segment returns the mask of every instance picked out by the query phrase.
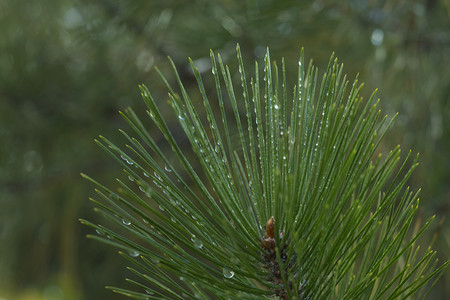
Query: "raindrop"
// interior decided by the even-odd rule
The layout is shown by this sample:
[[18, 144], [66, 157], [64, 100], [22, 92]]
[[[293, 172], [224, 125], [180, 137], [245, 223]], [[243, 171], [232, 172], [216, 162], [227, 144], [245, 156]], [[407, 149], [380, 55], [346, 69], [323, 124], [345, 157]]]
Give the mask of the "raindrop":
[[159, 205], [159, 209], [162, 211], [164, 211], [166, 210], [162, 207], [164, 206]]
[[153, 180], [153, 182], [158, 188], [162, 188], [162, 186], [155, 180]]
[[147, 224], [149, 224], [149, 221], [147, 219], [143, 218], [143, 222]]
[[234, 272], [227, 268], [223, 268], [223, 274], [225, 278], [232, 278], [235, 274]]
[[150, 260], [155, 264], [159, 264], [160, 262], [160, 260], [156, 258]]
[[185, 118], [181, 115], [178, 116], [179, 120], [183, 121], [184, 119]]
[[191, 240], [194, 244], [194, 245], [196, 248], [201, 249], [203, 246], [203, 242], [194, 235], [193, 236], [191, 239]]
[[127, 226], [131, 224], [131, 222], [125, 219], [122, 219], [122, 223]]
[[123, 157], [122, 158], [128, 163], [126, 164], [133, 165], [133, 162], [132, 161], [127, 159]]
[[172, 171], [166, 164], [165, 166], [165, 171], [168, 172], [172, 172]]
[[129, 252], [129, 255], [132, 257], [137, 257], [141, 254], [140, 253], [134, 250], [133, 250]]
[[275, 110], [279, 110], [279, 107], [276, 103], [274, 106]]
[[150, 175], [148, 173], [144, 172], [143, 171], [143, 175], [146, 177], [150, 177]]
[[151, 290], [148, 289], [144, 291], [146, 292], [146, 293], [150, 295], [153, 295], [155, 293]]
[[104, 234], [99, 230], [97, 229], [95, 230], [98, 235], [102, 236]]
[[384, 37], [384, 32], [380, 29], [374, 29], [371, 35], [371, 43], [375, 46], [380, 46], [382, 44]]
[[36, 151], [32, 150], [24, 154], [23, 158], [25, 171], [30, 172], [41, 172], [43, 168], [43, 161], [41, 155]]

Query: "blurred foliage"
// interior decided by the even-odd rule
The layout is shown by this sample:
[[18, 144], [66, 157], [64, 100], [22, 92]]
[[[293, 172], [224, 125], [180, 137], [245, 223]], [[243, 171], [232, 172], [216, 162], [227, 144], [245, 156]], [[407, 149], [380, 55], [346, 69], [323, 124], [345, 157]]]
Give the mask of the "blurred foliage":
[[[233, 65], [235, 44], [239, 41], [244, 55], [250, 61], [261, 59], [267, 45], [271, 48], [272, 57], [296, 62], [301, 45], [305, 47], [307, 56], [314, 57], [319, 67], [325, 65], [332, 50], [345, 65], [350, 78], [358, 72], [366, 85], [363, 92], [367, 95], [376, 87], [380, 88], [381, 104], [389, 115], [399, 111], [399, 117], [387, 140], [388, 146], [399, 144], [421, 154], [421, 164], [411, 180], [410, 185], [423, 187], [421, 200], [425, 215], [437, 214], [438, 221], [449, 214], [450, 124], [450, 2], [446, 0], [377, 1], [361, 0], [334, 1], [250, 0], [245, 1], [105, 0], [92, 1], [82, 0], [2, 0], [0, 4], [0, 242], [0, 299], [112, 299], [116, 296], [101, 287], [107, 284], [116, 284], [125, 270], [119, 256], [100, 245], [84, 239], [86, 232], [75, 220], [81, 216], [94, 219], [87, 199], [91, 192], [89, 186], [78, 176], [81, 171], [105, 180], [112, 179], [118, 172], [117, 167], [96, 146], [92, 139], [100, 133], [112, 138], [118, 135], [116, 128], [125, 126], [117, 111], [126, 107], [143, 108], [136, 84], [143, 82], [154, 91], [154, 97], [164, 102], [168, 99], [153, 67], [157, 65], [162, 71], [169, 66], [165, 57], [170, 55], [179, 67], [185, 83], [194, 89], [195, 81], [186, 64], [189, 55], [203, 72], [210, 71], [208, 57], [210, 48], [221, 53], [226, 63]], [[444, 223], [436, 243], [438, 253], [447, 259], [450, 247], [450, 226]], [[444, 299], [450, 296], [450, 275], [448, 271], [434, 292], [433, 299]]]

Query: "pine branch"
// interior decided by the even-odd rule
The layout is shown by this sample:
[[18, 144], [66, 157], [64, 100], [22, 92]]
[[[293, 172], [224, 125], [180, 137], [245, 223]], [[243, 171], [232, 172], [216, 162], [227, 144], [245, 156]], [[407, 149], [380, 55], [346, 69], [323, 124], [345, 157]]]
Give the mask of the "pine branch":
[[[377, 148], [393, 121], [381, 116], [374, 92], [367, 102], [358, 95], [362, 87], [356, 79], [350, 87], [343, 70], [333, 55], [320, 83], [318, 71], [311, 62], [306, 67], [302, 49], [299, 62], [297, 85], [288, 93], [285, 63], [282, 59], [281, 69], [272, 61], [268, 49], [265, 57], [261, 84], [258, 62], [252, 79], [246, 75], [240, 49], [237, 45], [239, 75], [224, 65], [220, 56], [211, 52], [212, 73], [217, 95], [208, 95], [200, 73], [190, 61], [203, 103], [203, 110], [196, 105], [181, 80], [174, 64], [170, 59], [179, 87], [173, 88], [158, 70], [168, 89], [169, 102], [191, 146], [195, 159], [178, 145], [149, 90], [144, 86], [140, 87], [150, 117], [172, 149], [176, 162], [159, 147], [135, 113], [130, 108], [121, 114], [133, 130], [136, 138], [121, 130], [128, 143], [123, 149], [101, 136], [97, 143], [121, 164], [130, 182], [117, 181], [121, 188], [116, 192], [87, 176], [82, 175], [96, 185], [100, 200], [93, 200], [97, 211], [116, 226], [110, 228], [84, 220], [80, 221], [95, 229], [98, 234], [89, 236], [121, 249], [121, 254], [134, 266], [130, 269], [139, 280], [127, 280], [136, 287], [134, 291], [120, 288], [110, 288], [116, 292], [137, 299], [229, 299], [233, 298], [252, 299], [272, 298], [291, 299], [403, 299], [422, 292], [430, 287], [431, 280], [440, 276], [449, 262], [436, 266], [434, 251], [421, 252], [415, 243], [430, 224], [431, 219], [411, 235], [411, 230], [418, 207], [418, 192], [413, 192], [404, 186], [417, 164], [417, 158], [401, 160], [399, 146], [386, 156], [378, 155]], [[241, 82], [236, 86], [236, 74]]]

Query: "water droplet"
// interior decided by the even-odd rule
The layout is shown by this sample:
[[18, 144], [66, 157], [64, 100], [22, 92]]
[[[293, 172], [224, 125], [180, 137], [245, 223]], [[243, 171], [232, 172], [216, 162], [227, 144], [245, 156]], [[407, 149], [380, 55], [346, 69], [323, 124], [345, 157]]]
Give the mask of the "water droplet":
[[235, 274], [234, 272], [227, 268], [223, 268], [223, 274], [225, 278], [232, 278]]
[[97, 229], [95, 230], [98, 235], [103, 236], [103, 233], [99, 230]]
[[275, 110], [279, 110], [279, 107], [276, 103], [274, 106]]
[[196, 248], [201, 249], [203, 246], [203, 242], [194, 235], [193, 236], [191, 239], [191, 240], [194, 244], [194, 245]]
[[162, 188], [161, 184], [160, 184], [155, 180], [153, 180], [153, 182], [158, 188]]
[[143, 171], [143, 175], [146, 177], [150, 177], [150, 175], [148, 173], [144, 172]]
[[154, 258], [150, 260], [155, 264], [159, 264], [160, 262], [160, 260], [156, 258]]
[[133, 250], [129, 252], [129, 255], [132, 257], [137, 257], [141, 254], [140, 253], [134, 250]]
[[184, 119], [185, 118], [181, 115], [178, 116], [179, 120], [183, 121]]
[[384, 32], [380, 29], [376, 29], [372, 31], [371, 38], [370, 37], [371, 43], [375, 46], [380, 46], [382, 44], [384, 37]]
[[149, 224], [149, 221], [146, 219], [144, 218], [142, 219], [144, 223]]
[[150, 295], [153, 295], [155, 293], [151, 290], [148, 289], [144, 291], [146, 292], [146, 293]]
[[127, 226], [131, 224], [131, 222], [125, 219], [122, 219], [122, 223]]
[[126, 156], [121, 155], [121, 158], [125, 160], [127, 163], [127, 164], [132, 165], [133, 165], [133, 162], [125, 157]]
[[164, 211], [166, 210], [162, 207], [164, 206], [159, 205], [159, 209], [162, 211]]
[[23, 158], [25, 171], [30, 172], [41, 172], [44, 166], [43, 161], [41, 156], [37, 151], [31, 150], [24, 154]]
[[168, 172], [172, 172], [172, 171], [166, 164], [165, 166], [165, 171]]

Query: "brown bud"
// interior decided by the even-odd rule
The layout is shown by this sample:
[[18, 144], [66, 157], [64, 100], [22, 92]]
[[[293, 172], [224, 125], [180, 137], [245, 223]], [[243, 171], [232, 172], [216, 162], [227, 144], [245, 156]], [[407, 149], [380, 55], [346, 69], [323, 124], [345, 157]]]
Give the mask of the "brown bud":
[[267, 221], [266, 226], [266, 238], [270, 238], [273, 239], [275, 235], [274, 234], [274, 221], [275, 223], [273, 216]]
[[267, 221], [266, 226], [266, 234], [263, 240], [263, 247], [266, 249], [273, 249], [275, 248], [275, 244], [274, 235], [275, 237], [274, 231], [275, 233], [274, 224], [275, 222], [273, 216]]
[[267, 249], [274, 249], [275, 247], [275, 240], [272, 238], [265, 238], [263, 241], [263, 247]]

